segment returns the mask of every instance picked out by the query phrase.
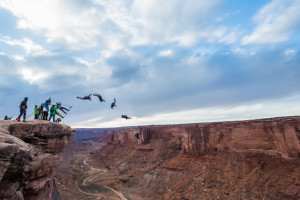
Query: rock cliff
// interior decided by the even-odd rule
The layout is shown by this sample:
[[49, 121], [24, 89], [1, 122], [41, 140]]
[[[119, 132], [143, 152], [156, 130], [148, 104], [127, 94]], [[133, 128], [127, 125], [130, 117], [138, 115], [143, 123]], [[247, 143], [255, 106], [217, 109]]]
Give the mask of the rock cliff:
[[[112, 131], [110, 142], [97, 151], [92, 152], [93, 158], [90, 162], [95, 166], [104, 167], [108, 170], [99, 178], [93, 181], [98, 184], [116, 188], [130, 199], [255, 199], [300, 199], [300, 117], [283, 117], [279, 118], [237, 121], [176, 125], [142, 126], [135, 129]], [[139, 144], [134, 135], [138, 131], [142, 132]]]
[[61, 157], [59, 153], [68, 145], [71, 140], [74, 131], [68, 126], [41, 120], [30, 120], [26, 122], [19, 122], [7, 120], [5, 121], [1, 120], [0, 123], [0, 199], [54, 199], [53, 191], [56, 191], [53, 181], [53, 172], [52, 168], [61, 162]]

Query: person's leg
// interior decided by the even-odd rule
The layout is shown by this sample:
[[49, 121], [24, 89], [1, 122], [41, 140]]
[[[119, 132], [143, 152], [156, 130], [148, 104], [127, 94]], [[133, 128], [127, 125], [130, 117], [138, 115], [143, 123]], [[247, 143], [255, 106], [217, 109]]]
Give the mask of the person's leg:
[[60, 109], [63, 113], [67, 114], [62, 108]]
[[24, 110], [20, 109], [20, 113], [18, 117], [18, 121], [20, 121], [20, 119], [23, 113], [23, 111]]
[[24, 109], [23, 112], [23, 121], [27, 120], [26, 119], [26, 109]]
[[52, 117], [52, 115], [50, 115], [49, 120], [50, 121]]
[[53, 116], [53, 122], [55, 122], [55, 113]]
[[48, 112], [44, 111], [46, 112], [43, 112], [44, 115], [43, 120], [47, 120], [48, 116]]
[[63, 109], [68, 111], [70, 110], [64, 107], [62, 107], [62, 111]]

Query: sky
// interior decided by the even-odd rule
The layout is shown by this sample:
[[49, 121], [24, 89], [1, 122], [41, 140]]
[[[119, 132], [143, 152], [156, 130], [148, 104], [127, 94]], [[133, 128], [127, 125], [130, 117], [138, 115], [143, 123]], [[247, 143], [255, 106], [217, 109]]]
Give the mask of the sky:
[[[187, 0], [183, 1], [175, 0], [28, 0], [0, 0], [0, 117], [11, 116], [15, 119], [19, 113], [19, 104], [25, 97], [29, 97], [27, 115], [32, 114], [34, 105], [39, 105], [51, 96], [52, 102], [60, 102], [66, 107], [73, 106], [62, 121], [74, 128], [100, 127], [99, 128], [141, 125], [195, 123], [300, 115], [300, 0], [253, 0], [249, 1], [231, 0]], [[95, 93], [100, 93], [105, 101], [101, 103], [94, 95], [91, 102], [75, 98]], [[115, 97], [117, 101], [115, 109], [109, 108]], [[130, 116], [131, 120], [121, 119], [122, 114]]]

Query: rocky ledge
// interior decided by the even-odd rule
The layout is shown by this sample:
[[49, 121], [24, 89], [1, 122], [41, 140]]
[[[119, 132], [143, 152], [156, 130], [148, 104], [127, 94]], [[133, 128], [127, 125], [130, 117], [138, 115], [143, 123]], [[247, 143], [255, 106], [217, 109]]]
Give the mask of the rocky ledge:
[[60, 154], [64, 148], [68, 145], [71, 140], [74, 130], [68, 126], [41, 120], [32, 120], [25, 122], [10, 121], [10, 120], [5, 121], [1, 120], [0, 123], [0, 199], [54, 199], [53, 192], [56, 189], [53, 181], [53, 172], [52, 168], [61, 162], [61, 158]]

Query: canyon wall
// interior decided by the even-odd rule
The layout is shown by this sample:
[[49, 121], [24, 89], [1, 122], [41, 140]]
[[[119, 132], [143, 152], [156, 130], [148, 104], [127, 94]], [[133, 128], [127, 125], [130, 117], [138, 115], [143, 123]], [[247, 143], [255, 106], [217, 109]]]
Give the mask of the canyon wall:
[[53, 180], [53, 167], [57, 165], [61, 162], [61, 152], [69, 143], [71, 141], [74, 130], [68, 126], [41, 120], [30, 120], [26, 122], [20, 122], [7, 120], [5, 121], [1, 120], [0, 123], [0, 199], [34, 199], [38, 200], [43, 199], [49, 199], [60, 198], [58, 197], [54, 197], [56, 189]]
[[195, 124], [147, 126], [142, 126], [137, 129], [131, 129], [116, 131], [112, 133], [112, 142], [123, 143], [127, 140], [136, 141], [135, 134], [137, 131], [141, 132], [141, 144], [146, 145], [152, 140], [161, 139], [180, 140], [180, 152], [184, 154], [197, 156], [229, 150], [240, 152], [245, 152], [262, 153], [270, 155], [280, 156], [284, 158], [300, 158], [300, 117], [285, 117], [283, 118], [279, 118], [255, 120], [203, 123]]
[[[89, 161], [91, 165], [106, 168], [105, 173], [93, 180], [94, 184], [101, 186], [108, 186], [118, 190], [129, 199], [157, 200], [208, 199], [248, 199], [281, 200], [300, 199], [300, 116], [225, 122], [219, 122], [177, 125], [141, 126], [137, 128], [116, 131], [112, 131], [110, 141], [99, 150], [91, 152], [92, 157]], [[137, 131], [141, 133], [140, 141], [134, 136]]]

